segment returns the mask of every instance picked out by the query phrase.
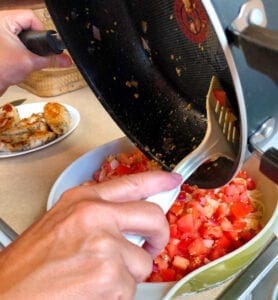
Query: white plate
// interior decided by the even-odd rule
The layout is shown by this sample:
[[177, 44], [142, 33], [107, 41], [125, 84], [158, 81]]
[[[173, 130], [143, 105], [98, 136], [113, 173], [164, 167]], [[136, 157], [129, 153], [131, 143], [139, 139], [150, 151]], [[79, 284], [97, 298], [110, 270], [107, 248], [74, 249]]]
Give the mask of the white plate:
[[[62, 103], [61, 104], [63, 105], [67, 108], [70, 114], [71, 120], [70, 126], [68, 131], [64, 134], [60, 136], [52, 141], [46, 144], [29, 150], [17, 152], [0, 152], [0, 158], [6, 158], [18, 156], [37, 151], [50, 146], [61, 141], [69, 135], [75, 130], [78, 125], [80, 121], [80, 115], [78, 111], [76, 109], [69, 105]], [[49, 103], [47, 102], [40, 102], [38, 103], [30, 103], [21, 105], [16, 107], [18, 111], [20, 118], [25, 118], [31, 116], [32, 113], [38, 113], [43, 112], [43, 108], [46, 103]]]

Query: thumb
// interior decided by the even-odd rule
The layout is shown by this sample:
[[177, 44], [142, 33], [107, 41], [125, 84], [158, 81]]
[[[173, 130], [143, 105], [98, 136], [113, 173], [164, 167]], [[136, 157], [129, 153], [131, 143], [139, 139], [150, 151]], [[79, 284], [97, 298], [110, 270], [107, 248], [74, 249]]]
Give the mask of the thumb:
[[49, 57], [44, 57], [36, 55], [36, 57], [34, 60], [34, 66], [35, 70], [40, 70], [46, 68], [65, 68], [70, 67], [74, 64], [73, 63], [69, 55], [65, 53], [61, 53], [63, 54], [48, 56]]

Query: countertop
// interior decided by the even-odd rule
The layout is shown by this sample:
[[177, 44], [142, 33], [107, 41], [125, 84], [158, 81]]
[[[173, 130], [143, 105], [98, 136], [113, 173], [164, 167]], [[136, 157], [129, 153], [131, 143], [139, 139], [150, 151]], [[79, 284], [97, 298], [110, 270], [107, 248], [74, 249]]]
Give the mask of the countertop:
[[74, 132], [65, 139], [58, 143], [39, 151], [34, 152], [26, 155], [16, 157], [1, 159], [0, 186], [0, 216], [19, 233], [23, 231], [44, 213], [49, 192], [53, 184], [61, 172], [72, 162], [77, 158], [86, 152], [104, 143], [123, 136], [122, 131], [118, 128], [110, 117], [101, 106], [91, 90], [87, 87], [69, 93], [54, 97], [41, 98], [22, 89], [16, 86], [9, 88], [6, 92], [0, 99], [0, 105], [5, 103], [14, 99], [27, 98], [26, 103], [49, 101], [55, 101], [68, 104], [74, 107], [79, 111], [81, 119], [79, 125]]
[[[69, 93], [54, 97], [42, 98], [28, 92], [16, 86], [9, 88], [6, 92], [0, 99], [0, 105], [13, 100], [23, 98], [27, 99], [26, 103], [46, 101], [56, 101], [68, 104], [74, 107], [79, 111], [81, 118], [80, 123], [76, 130], [65, 139], [58, 143], [44, 149], [25, 155], [16, 157], [1, 159], [0, 186], [0, 215], [14, 230], [20, 234], [44, 213], [46, 209], [46, 204], [49, 192], [56, 179], [65, 168], [77, 158], [86, 152], [100, 145], [112, 140], [123, 136], [124, 134], [113, 121], [100, 104], [91, 90], [87, 87]], [[194, 300], [215, 299], [226, 286], [229, 282], [218, 287], [191, 297], [185, 298]]]

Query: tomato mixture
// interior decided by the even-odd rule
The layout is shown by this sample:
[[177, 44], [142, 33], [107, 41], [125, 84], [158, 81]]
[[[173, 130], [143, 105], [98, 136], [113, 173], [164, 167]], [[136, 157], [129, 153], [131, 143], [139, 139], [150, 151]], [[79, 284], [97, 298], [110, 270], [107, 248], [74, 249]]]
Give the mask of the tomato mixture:
[[[238, 248], [248, 241], [259, 232], [261, 228], [260, 219], [261, 213], [252, 200], [251, 194], [256, 188], [255, 182], [252, 179], [245, 171], [240, 171], [238, 175], [228, 184], [223, 187], [216, 189], [200, 189], [196, 186], [191, 186], [185, 182], [181, 187], [181, 190], [175, 202], [167, 214], [167, 218], [170, 226], [170, 239], [164, 250], [154, 259], [153, 270], [147, 281], [152, 282], [174, 281], [178, 280], [197, 268], [226, 254]], [[149, 160], [137, 149], [131, 153], [121, 153], [115, 156], [111, 155], [104, 161], [100, 169], [93, 174], [93, 178], [95, 182], [100, 182], [124, 175], [129, 174], [136, 173], [159, 168], [157, 164]]]

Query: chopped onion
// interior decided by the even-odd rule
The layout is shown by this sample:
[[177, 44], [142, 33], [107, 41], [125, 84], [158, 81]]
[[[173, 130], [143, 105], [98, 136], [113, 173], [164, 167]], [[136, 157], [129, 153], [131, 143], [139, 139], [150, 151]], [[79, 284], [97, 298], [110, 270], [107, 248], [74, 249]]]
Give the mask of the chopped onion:
[[205, 239], [203, 240], [204, 242], [205, 247], [209, 248], [213, 248], [212, 247], [214, 243], [214, 240], [209, 239]]
[[119, 163], [116, 159], [113, 159], [110, 163], [111, 169], [114, 170], [118, 167]]

